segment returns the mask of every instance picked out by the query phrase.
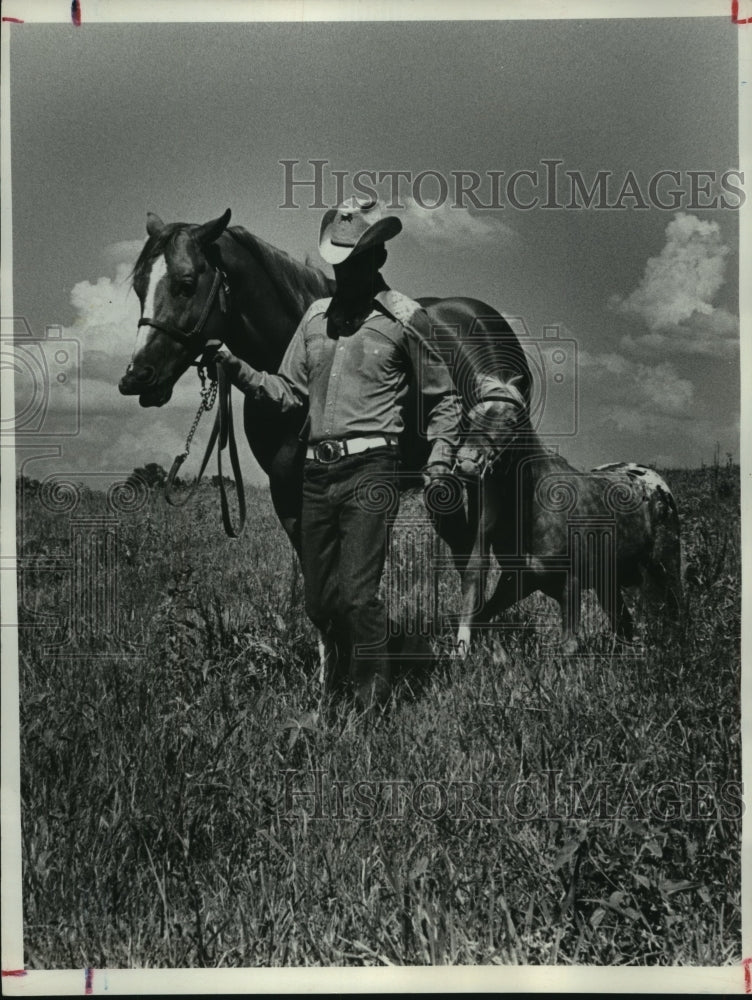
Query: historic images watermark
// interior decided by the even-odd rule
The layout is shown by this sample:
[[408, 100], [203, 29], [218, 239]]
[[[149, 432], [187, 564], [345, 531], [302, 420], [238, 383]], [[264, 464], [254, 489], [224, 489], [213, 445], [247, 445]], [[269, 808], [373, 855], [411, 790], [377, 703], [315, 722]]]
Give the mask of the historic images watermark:
[[378, 819], [399, 821], [413, 816], [426, 821], [494, 821], [583, 820], [608, 823], [617, 820], [698, 821], [739, 820], [745, 812], [743, 783], [738, 781], [678, 781], [671, 778], [640, 786], [630, 778], [619, 782], [565, 779], [561, 770], [549, 769], [512, 782], [441, 779], [414, 780], [378, 777], [356, 780], [332, 778], [322, 769], [303, 771], [288, 769], [280, 771], [282, 814], [291, 819], [356, 821]]
[[536, 209], [561, 210], [594, 209], [598, 210], [657, 209], [665, 211], [713, 209], [740, 209], [745, 202], [745, 173], [734, 167], [723, 171], [700, 169], [663, 169], [645, 178], [639, 178], [632, 169], [618, 173], [604, 169], [586, 175], [578, 169], [567, 169], [562, 159], [543, 159], [533, 166], [509, 171], [492, 169], [481, 172], [472, 169], [444, 172], [439, 170], [369, 169], [345, 170], [329, 169], [329, 160], [288, 158], [279, 160], [282, 170], [282, 209], [310, 208], [325, 209], [344, 202], [347, 190], [364, 199], [383, 199], [388, 211], [405, 209], [410, 202], [427, 211], [448, 206], [454, 209], [494, 210], [509, 208], [520, 211]]

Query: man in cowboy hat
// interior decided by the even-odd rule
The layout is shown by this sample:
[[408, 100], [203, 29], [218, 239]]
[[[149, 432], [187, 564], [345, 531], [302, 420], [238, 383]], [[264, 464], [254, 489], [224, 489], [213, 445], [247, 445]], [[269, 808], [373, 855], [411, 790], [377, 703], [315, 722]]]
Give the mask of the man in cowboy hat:
[[403, 428], [402, 408], [412, 377], [422, 398], [431, 453], [424, 471], [424, 484], [449, 474], [459, 435], [460, 404], [449, 373], [431, 339], [427, 314], [417, 303], [388, 288], [379, 272], [387, 257], [385, 244], [402, 230], [400, 219], [384, 214], [380, 203], [352, 198], [323, 216], [318, 247], [323, 258], [335, 267], [336, 291], [332, 298], [315, 301], [303, 316], [276, 374], [256, 371], [221, 347], [218, 354], [234, 384], [247, 394], [275, 403], [283, 412], [308, 405], [308, 431], [301, 524], [301, 556], [307, 613], [316, 626], [343, 650], [358, 701], [364, 708], [386, 701], [390, 688], [386, 609], [377, 593], [387, 547], [387, 514], [395, 515], [399, 500], [397, 443]]

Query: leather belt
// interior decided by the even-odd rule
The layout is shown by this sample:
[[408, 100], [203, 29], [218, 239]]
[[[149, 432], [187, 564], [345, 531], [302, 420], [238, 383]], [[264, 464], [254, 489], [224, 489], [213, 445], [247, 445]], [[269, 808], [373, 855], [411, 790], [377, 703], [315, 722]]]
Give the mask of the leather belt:
[[382, 436], [341, 439], [327, 439], [308, 446], [306, 452], [306, 459], [314, 460], [324, 464], [333, 464], [346, 456], [358, 454], [374, 448], [397, 445], [395, 439]]

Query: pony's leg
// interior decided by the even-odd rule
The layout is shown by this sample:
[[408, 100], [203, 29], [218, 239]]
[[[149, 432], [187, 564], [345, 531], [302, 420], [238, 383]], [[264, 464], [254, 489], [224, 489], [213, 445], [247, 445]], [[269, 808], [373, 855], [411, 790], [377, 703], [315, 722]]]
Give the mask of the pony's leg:
[[673, 625], [680, 621], [683, 608], [682, 553], [678, 515], [675, 502], [667, 486], [663, 484], [655, 489], [651, 497], [650, 510], [653, 533], [653, 543], [650, 559], [642, 568], [642, 593], [645, 610], [649, 610], [647, 605], [651, 604], [659, 608], [665, 620]]
[[329, 651], [325, 634], [319, 631], [318, 636], [317, 643], [319, 659], [319, 683], [322, 689], [324, 689], [327, 677], [327, 671], [329, 655]]
[[566, 575], [560, 602], [562, 614], [562, 631], [561, 648], [564, 655], [575, 655], [579, 648], [578, 634], [580, 629], [581, 609], [581, 589], [579, 575], [569, 570]]
[[472, 547], [473, 535], [470, 519], [466, 513], [463, 501], [463, 485], [457, 477], [452, 477], [443, 482], [439, 481], [425, 491], [424, 496], [426, 509], [437, 535], [449, 546], [457, 572], [462, 576]]
[[634, 639], [634, 620], [620, 589], [617, 601], [617, 610], [612, 623], [612, 627], [617, 637], [631, 643]]
[[518, 581], [517, 574], [511, 573], [502, 573], [491, 596], [482, 607], [478, 615], [478, 621], [482, 624], [488, 624], [495, 617], [514, 605], [522, 595], [518, 595]]
[[472, 531], [463, 507], [448, 513], [439, 513], [429, 510], [433, 526], [440, 539], [446, 543], [450, 550], [455, 567], [458, 573], [462, 576], [467, 565], [472, 545]]
[[620, 639], [627, 642], [632, 642], [634, 638], [634, 624], [633, 617], [625, 601], [621, 587], [617, 580], [616, 586], [615, 607], [613, 594], [608, 590], [609, 582], [600, 580], [596, 584], [595, 589], [600, 605], [608, 617], [612, 632]]
[[[477, 616], [476, 625], [489, 625], [492, 619], [518, 602], [522, 595], [518, 594], [518, 578], [516, 573], [503, 573], [497, 582], [492, 595], [483, 605]], [[509, 664], [510, 658], [499, 637], [499, 644], [495, 644], [494, 661], [495, 665], [504, 667]]]
[[455, 655], [463, 659], [470, 649], [472, 627], [478, 622], [480, 613], [485, 602], [485, 594], [490, 552], [490, 541], [496, 514], [493, 491], [489, 486], [488, 478], [484, 478], [480, 483], [468, 483], [468, 505], [470, 529], [473, 535], [473, 545], [462, 573], [461, 586], [462, 592], [460, 618], [456, 640]]
[[675, 624], [679, 621], [682, 605], [682, 588], [680, 576], [669, 573], [664, 565], [651, 564], [643, 568], [642, 573], [641, 597], [644, 613], [660, 613], [668, 624]]
[[644, 582], [647, 575], [649, 590], [660, 603], [668, 622], [675, 623], [680, 620], [684, 602], [682, 578], [682, 555], [677, 526], [671, 531], [659, 530], [653, 557], [643, 576]]
[[611, 630], [619, 639], [629, 642], [633, 641], [634, 631], [634, 624], [632, 616], [624, 599], [624, 580], [619, 574], [613, 560], [607, 560], [596, 564], [597, 571], [592, 574], [592, 584], [602, 610], [608, 619]]

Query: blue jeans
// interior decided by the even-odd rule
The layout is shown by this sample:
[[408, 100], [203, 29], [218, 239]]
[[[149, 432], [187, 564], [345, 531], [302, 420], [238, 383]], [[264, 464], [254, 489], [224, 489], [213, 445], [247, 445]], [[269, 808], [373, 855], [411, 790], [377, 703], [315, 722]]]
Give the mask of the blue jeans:
[[399, 504], [397, 449], [386, 446], [341, 459], [329, 465], [307, 460], [304, 470], [301, 528], [301, 553], [307, 615], [318, 628], [336, 642], [340, 652], [340, 671], [346, 670], [355, 688], [357, 698], [364, 707], [387, 698], [390, 690], [391, 672], [387, 649], [388, 627], [386, 607], [377, 594], [388, 547], [388, 518], [396, 516]]

